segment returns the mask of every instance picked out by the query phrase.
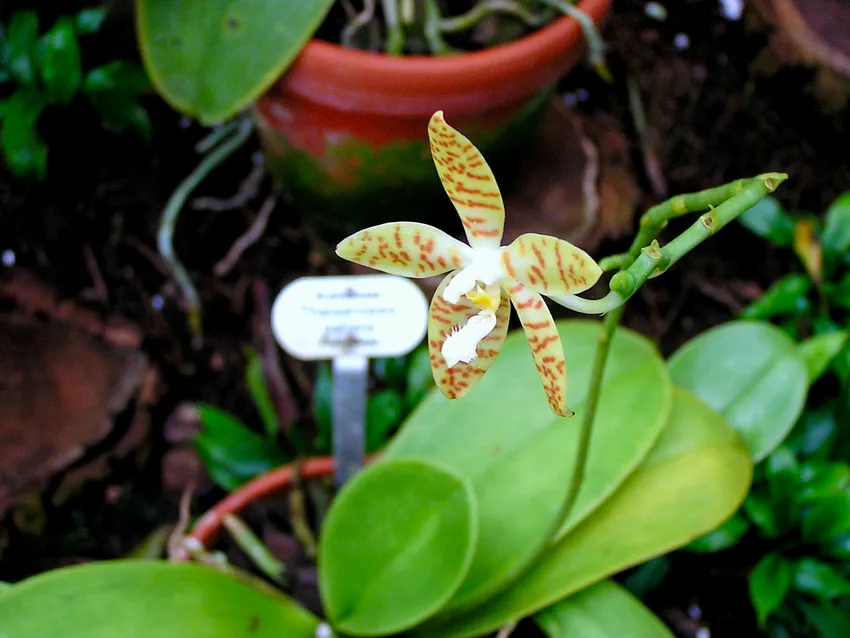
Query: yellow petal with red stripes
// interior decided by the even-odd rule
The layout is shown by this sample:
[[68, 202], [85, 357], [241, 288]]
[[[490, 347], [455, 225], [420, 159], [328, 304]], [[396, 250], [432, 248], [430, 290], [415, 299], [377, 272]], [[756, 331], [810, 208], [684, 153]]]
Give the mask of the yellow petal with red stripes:
[[566, 406], [566, 386], [567, 380], [565, 356], [557, 328], [548, 308], [539, 293], [517, 282], [506, 287], [520, 319], [529, 342], [536, 367], [539, 374], [551, 409], [559, 416], [573, 416], [573, 412]]
[[446, 123], [441, 110], [432, 116], [429, 127], [430, 148], [441, 182], [459, 214], [471, 246], [489, 246], [496, 247], [500, 246], [504, 225], [504, 206], [501, 194], [492, 172], [481, 153], [469, 140]]
[[510, 315], [510, 300], [503, 294], [496, 315], [496, 326], [479, 344], [476, 351], [478, 356], [469, 363], [459, 362], [449, 369], [442, 353], [443, 344], [453, 329], [463, 327], [469, 319], [480, 312], [481, 308], [462, 296], [458, 304], [452, 304], [444, 300], [442, 294], [455, 273], [452, 273], [444, 279], [433, 296], [429, 310], [428, 329], [428, 344], [433, 375], [437, 386], [446, 397], [456, 399], [465, 395], [484, 374], [493, 362], [501, 349], [507, 332]]
[[602, 274], [601, 268], [587, 253], [567, 242], [547, 235], [530, 233], [521, 235], [501, 252], [502, 266], [509, 277], [529, 286], [538, 292], [548, 295], [561, 295], [574, 294], [588, 289], [596, 283]]
[[464, 266], [471, 257], [472, 252], [469, 246], [433, 226], [412, 222], [398, 222], [374, 226], [353, 234], [338, 244], [335, 252], [344, 259], [391, 274], [417, 278], [436, 276]]

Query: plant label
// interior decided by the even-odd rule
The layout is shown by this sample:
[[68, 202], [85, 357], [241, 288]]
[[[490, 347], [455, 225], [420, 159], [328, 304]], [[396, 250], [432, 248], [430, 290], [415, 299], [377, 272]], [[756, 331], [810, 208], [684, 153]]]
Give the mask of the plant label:
[[363, 276], [311, 277], [297, 279], [284, 288], [273, 305], [271, 321], [274, 334], [285, 351], [295, 357], [304, 360], [334, 359], [340, 356], [373, 358], [398, 356], [408, 353], [422, 341], [426, 332], [428, 307], [424, 294], [416, 284], [405, 278], [388, 275], [367, 275]]

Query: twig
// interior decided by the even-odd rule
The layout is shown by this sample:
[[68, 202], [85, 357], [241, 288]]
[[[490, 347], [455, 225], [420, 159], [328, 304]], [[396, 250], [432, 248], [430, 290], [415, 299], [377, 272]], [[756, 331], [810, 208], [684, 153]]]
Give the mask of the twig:
[[257, 215], [245, 233], [236, 240], [223, 258], [214, 266], [213, 271], [216, 276], [223, 277], [229, 273], [247, 249], [257, 242], [262, 236], [267, 226], [270, 215], [276, 203], [276, 196], [272, 194], [266, 198]]
[[443, 39], [440, 26], [442, 18], [436, 0], [424, 0], [424, 34], [429, 47], [434, 55], [445, 55], [456, 53], [456, 50], [452, 47]]
[[567, 0], [541, 0], [542, 3], [558, 10], [575, 20], [581, 28], [588, 46], [588, 59], [600, 77], [609, 84], [614, 81], [605, 61], [605, 45], [592, 19], [586, 13], [574, 6]]
[[262, 153], [258, 152], [252, 156], [253, 165], [249, 173], [240, 185], [236, 194], [229, 198], [200, 197], [193, 200], [192, 204], [193, 210], [208, 210], [214, 212], [222, 212], [236, 209], [242, 206], [257, 195], [265, 173], [264, 160]]
[[467, 30], [473, 27], [484, 18], [493, 13], [504, 13], [512, 15], [530, 27], [536, 27], [542, 25], [542, 20], [531, 11], [514, 0], [484, 0], [475, 4], [470, 10], [463, 14], [448, 18], [442, 18], [439, 22], [439, 28], [444, 33], [453, 33]]
[[108, 302], [109, 298], [108, 288], [100, 270], [98, 266], [97, 261], [90, 246], [87, 243], [83, 248], [83, 253], [87, 269], [92, 281], [92, 289], [96, 299], [104, 303]]
[[364, 6], [362, 11], [356, 14], [346, 26], [341, 31], [340, 41], [343, 47], [354, 48], [354, 38], [359, 30], [363, 27], [367, 25], [373, 20], [375, 12], [375, 0], [364, 0]]
[[496, 638], [508, 638], [513, 632], [516, 627], [517, 623], [515, 622], [511, 622], [499, 629], [498, 634], [497, 632]]
[[644, 170], [652, 188], [653, 194], [660, 199], [667, 197], [668, 188], [655, 147], [655, 136], [648, 128], [645, 113], [640, 95], [640, 91], [636, 79], [630, 75], [627, 80], [628, 98], [634, 127], [639, 137], [644, 164]]
[[307, 520], [304, 495], [299, 464], [295, 462], [293, 468], [291, 485], [288, 495], [288, 500], [290, 512], [290, 521], [293, 533], [302, 546], [307, 557], [311, 559], [317, 555], [317, 544], [315, 536]]
[[179, 214], [191, 192], [221, 163], [246, 142], [252, 130], [253, 122], [249, 116], [244, 116], [239, 121], [239, 125], [232, 137], [223, 142], [208, 154], [194, 170], [181, 183], [173, 193], [167, 203], [160, 222], [157, 243], [160, 254], [168, 264], [185, 302], [189, 330], [196, 342], [200, 339], [202, 332], [201, 307], [199, 296], [185, 268], [174, 253], [173, 241], [175, 229]]
[[263, 372], [272, 401], [274, 405], [280, 427], [284, 432], [288, 431], [297, 416], [291, 390], [282, 370], [279, 357], [279, 350], [271, 329], [270, 321], [271, 313], [268, 297], [268, 287], [265, 282], [259, 279], [255, 279], [252, 286], [255, 314], [255, 337], [257, 344], [257, 348], [261, 355]]
[[223, 517], [222, 523], [237, 545], [260, 571], [273, 581], [281, 585], [285, 572], [285, 564], [278, 560], [243, 520], [234, 514], [228, 514]]

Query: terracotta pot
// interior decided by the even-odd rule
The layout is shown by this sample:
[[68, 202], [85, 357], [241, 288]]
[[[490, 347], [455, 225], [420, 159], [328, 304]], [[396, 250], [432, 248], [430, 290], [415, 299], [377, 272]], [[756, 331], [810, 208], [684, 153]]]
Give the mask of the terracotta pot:
[[[566, 16], [519, 40], [479, 51], [450, 56], [392, 56], [351, 49], [315, 40], [307, 45], [293, 66], [255, 105], [256, 120], [270, 169], [300, 209], [317, 213], [317, 218], [335, 228], [347, 230], [372, 223], [421, 216], [435, 205], [450, 206], [443, 194], [429, 155], [426, 124], [434, 111], [443, 110], [449, 123], [471, 137], [497, 172], [531, 140], [550, 93], [561, 76], [578, 61], [584, 50], [584, 39], [577, 22]], [[607, 17], [612, 0], [581, 0], [577, 6], [599, 24]]]
[[[255, 478], [231, 493], [202, 516], [190, 532], [189, 537], [194, 538], [207, 548], [222, 528], [224, 517], [229, 514], [237, 514], [254, 502], [287, 488], [292, 482], [296, 464], [289, 464], [270, 471]], [[298, 475], [303, 479], [331, 476], [334, 470], [334, 462], [332, 457], [316, 457], [299, 461], [297, 467]]]

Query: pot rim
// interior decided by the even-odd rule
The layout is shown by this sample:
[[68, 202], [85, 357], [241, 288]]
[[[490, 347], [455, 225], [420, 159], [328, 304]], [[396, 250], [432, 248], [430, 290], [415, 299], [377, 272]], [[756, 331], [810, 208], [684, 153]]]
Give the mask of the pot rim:
[[[390, 115], [428, 116], [440, 107], [452, 114], [467, 114], [481, 110], [481, 103], [504, 104], [517, 103], [551, 84], [576, 62], [584, 46], [583, 35], [577, 21], [564, 15], [536, 31], [517, 40], [476, 51], [449, 56], [397, 56], [345, 48], [336, 44], [314, 40], [308, 43], [288, 72], [277, 81], [270, 91], [271, 95], [283, 93], [342, 110], [368, 112]], [[588, 14], [597, 26], [605, 19], [614, 0], [579, 0], [578, 8]]]
[[[239, 513], [255, 501], [287, 488], [297, 479], [305, 479], [318, 478], [332, 475], [336, 466], [332, 456], [320, 456], [298, 460], [271, 470], [252, 479], [226, 496], [200, 517], [187, 536], [207, 547], [214, 539], [223, 526], [223, 520], [226, 515]], [[376, 457], [367, 455], [364, 463], [368, 463]]]

